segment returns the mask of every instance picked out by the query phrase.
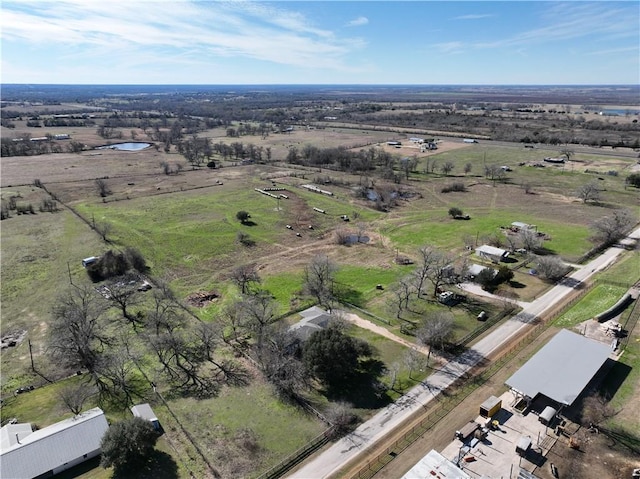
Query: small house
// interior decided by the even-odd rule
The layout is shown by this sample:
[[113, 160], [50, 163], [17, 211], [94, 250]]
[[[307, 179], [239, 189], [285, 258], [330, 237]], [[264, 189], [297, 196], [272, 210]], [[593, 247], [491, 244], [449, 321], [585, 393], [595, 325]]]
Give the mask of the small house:
[[332, 317], [328, 312], [316, 306], [314, 306], [301, 312], [302, 319], [298, 322], [289, 327], [289, 331], [293, 333], [301, 341], [305, 341], [315, 332], [325, 329], [328, 325]]

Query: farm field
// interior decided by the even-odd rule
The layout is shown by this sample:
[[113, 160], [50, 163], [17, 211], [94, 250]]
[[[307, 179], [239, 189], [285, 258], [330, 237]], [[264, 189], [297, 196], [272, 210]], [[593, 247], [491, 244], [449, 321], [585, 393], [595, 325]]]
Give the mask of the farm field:
[[[0, 227], [2, 283], [2, 335], [20, 334], [17, 345], [2, 350], [2, 421], [15, 417], [45, 426], [65, 416], [57, 388], [77, 378], [61, 380], [47, 350], [50, 318], [57, 298], [74, 287], [95, 288], [80, 261], [84, 258], [133, 248], [144, 257], [153, 290], [139, 293], [131, 308], [143, 318], [152, 308], [158, 283], [168, 284], [192, 324], [217, 324], [243, 296], [232, 278], [238, 265], [254, 265], [261, 286], [273, 300], [273, 315], [284, 325], [298, 320], [297, 312], [317, 302], [305, 290], [305, 268], [320, 254], [336, 264], [335, 289], [344, 307], [356, 306], [377, 316], [382, 327], [411, 342], [417, 341], [408, 323], [415, 325], [434, 312], [449, 312], [454, 322], [453, 342], [460, 340], [482, 325], [475, 319], [480, 311], [500, 316], [505, 306], [498, 301], [465, 295], [459, 305], [445, 306], [436, 301], [434, 290], [415, 302], [416, 309], [397, 316], [393, 304], [398, 282], [413, 273], [421, 247], [430, 246], [463, 262], [485, 264], [469, 249], [487, 243], [507, 248], [505, 232], [515, 220], [535, 225], [544, 235], [543, 252], [576, 264], [593, 248], [591, 223], [622, 207], [639, 211], [639, 193], [624, 183], [637, 162], [630, 157], [577, 153], [562, 167], [537, 168], [531, 165], [559, 151], [484, 144], [463, 144], [459, 138], [441, 138], [438, 150], [423, 152], [407, 143], [405, 133], [336, 126], [322, 129], [295, 128], [291, 133], [240, 138], [271, 150], [271, 161], [245, 163], [213, 153], [217, 168], [188, 165], [177, 149], [150, 148], [137, 152], [101, 150], [2, 158], [0, 185], [1, 200], [36, 207], [31, 214], [11, 214]], [[215, 354], [238, 365], [247, 375], [246, 384], [225, 384], [210, 398], [175, 393], [153, 354], [144, 350], [135, 325], [122, 322], [112, 310], [109, 319], [137, 351], [134, 376], [141, 385], [132, 398], [155, 401], [148, 383], [151, 379], [166, 402], [156, 402], [166, 424], [167, 442], [159, 446], [174, 459], [179, 477], [210, 475], [214, 469], [224, 477], [256, 477], [325, 431], [324, 421], [277, 396], [253, 363], [229, 342], [221, 342]], [[354, 327], [348, 333], [373, 346], [382, 384], [389, 389], [394, 370], [394, 387], [373, 398], [347, 398], [361, 420], [373, 414], [386, 401], [393, 400], [425, 376], [426, 371], [414, 371], [411, 377], [405, 360], [406, 346]], [[286, 160], [289, 151], [311, 145], [318, 148], [340, 148], [353, 153], [370, 149], [399, 157], [388, 176], [374, 176], [371, 171], [343, 172], [333, 168], [294, 164]], [[538, 297], [552, 284], [527, 273], [531, 260], [524, 254], [512, 254], [513, 279], [499, 287], [498, 294], [528, 302]], [[586, 296], [578, 309], [567, 312], [555, 325], [570, 328], [586, 314], [614, 304], [624, 287], [601, 284]], [[637, 255], [609, 275], [621, 284], [635, 281]], [[595, 181], [601, 186], [599, 202], [583, 202], [574, 194], [583, 184]], [[69, 133], [89, 145], [105, 144], [91, 129], [42, 130]], [[316, 383], [307, 400], [324, 410], [340, 398], [326, 397]], [[114, 421], [128, 416], [127, 405], [111, 401], [101, 405]], [[201, 135], [217, 143], [234, 144], [223, 128], [211, 128]], [[485, 173], [486, 164], [510, 166], [504, 178], [491, 180]], [[212, 301], [195, 307], [188, 298], [200, 293], [215, 293]], [[37, 207], [46, 199], [56, 200], [56, 212], [40, 212]], [[402, 171], [400, 158], [416, 157], [412, 171]], [[453, 219], [448, 211], [459, 207], [470, 219]], [[384, 206], [367, 196], [367, 191], [390, 198]], [[30, 384], [40, 386], [28, 393], [14, 396], [14, 390]], [[319, 194], [302, 187], [311, 183], [333, 194]], [[279, 200], [255, 191], [272, 187]], [[109, 191], [102, 195], [95, 179], [106, 181]], [[454, 183], [462, 183], [463, 191], [442, 191]], [[177, 172], [166, 174], [166, 165], [183, 165]], [[401, 149], [383, 144], [401, 137]], [[446, 174], [439, 168], [450, 161], [453, 169]], [[248, 221], [238, 221], [240, 211], [249, 213]], [[400, 256], [413, 261], [398, 265]], [[137, 141], [146, 141], [140, 129]], [[362, 238], [350, 243], [344, 237]]]

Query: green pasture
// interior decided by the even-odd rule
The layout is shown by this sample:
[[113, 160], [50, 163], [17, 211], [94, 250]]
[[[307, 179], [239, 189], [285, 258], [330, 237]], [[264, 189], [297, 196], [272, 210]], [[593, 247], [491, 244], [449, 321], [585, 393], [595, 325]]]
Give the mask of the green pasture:
[[577, 303], [557, 319], [553, 324], [558, 327], [569, 328], [589, 319], [613, 306], [626, 292], [627, 288], [619, 285], [603, 283], [598, 283]]
[[616, 282], [629, 285], [630, 286], [637, 281], [640, 280], [640, 251], [635, 251], [625, 253], [614, 265], [598, 275], [598, 278], [604, 282]]
[[261, 449], [257, 455], [260, 465], [256, 467], [254, 475], [274, 465], [324, 431], [326, 427], [320, 420], [297, 407], [278, 400], [273, 394], [269, 386], [257, 381], [247, 387], [225, 388], [217, 398], [206, 400], [200, 400], [189, 398], [177, 398], [171, 401], [171, 408], [182, 424], [186, 425], [191, 435], [211, 460], [216, 453], [214, 446], [216, 440], [232, 437], [241, 429], [248, 427], [257, 437]]
[[448, 250], [463, 248], [465, 236], [481, 244], [482, 238], [487, 236], [501, 234], [500, 226], [508, 226], [514, 221], [522, 221], [537, 225], [539, 230], [549, 234], [552, 239], [544, 242], [543, 246], [553, 253], [568, 258], [577, 258], [589, 249], [591, 245], [588, 240], [590, 233], [588, 227], [535, 218], [519, 210], [493, 209], [482, 207], [468, 211], [471, 217], [468, 221], [453, 220], [448, 214], [448, 208], [426, 209], [388, 218], [380, 227], [380, 233], [388, 237], [406, 254], [413, 255], [422, 246], [431, 245]]

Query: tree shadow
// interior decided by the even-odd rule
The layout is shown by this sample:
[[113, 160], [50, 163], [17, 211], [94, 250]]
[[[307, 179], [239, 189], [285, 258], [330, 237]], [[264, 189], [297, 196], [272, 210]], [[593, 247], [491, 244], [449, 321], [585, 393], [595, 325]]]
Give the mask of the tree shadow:
[[114, 479], [178, 479], [178, 468], [176, 463], [170, 455], [162, 451], [155, 449], [150, 459], [145, 465], [138, 469], [118, 470], [114, 470], [112, 477]]
[[509, 286], [516, 289], [521, 289], [526, 287], [526, 285], [517, 281], [509, 281]]
[[346, 285], [340, 284], [337, 289], [335, 293], [336, 298], [339, 302], [352, 304], [361, 308], [364, 304], [363, 297], [361, 292], [351, 288]]
[[614, 361], [599, 389], [601, 393], [604, 397], [613, 398], [617, 392], [629, 375], [631, 371], [631, 367], [618, 361]]
[[257, 225], [257, 223], [251, 220], [247, 220], [241, 223], [242, 225], [252, 227]]
[[326, 390], [326, 397], [331, 401], [341, 400], [350, 402], [355, 408], [362, 409], [378, 409], [387, 405], [391, 402], [391, 398], [386, 394], [386, 387], [377, 379], [384, 373], [385, 367], [383, 362], [374, 358], [368, 358], [360, 362], [359, 370], [354, 373], [349, 379], [340, 384], [329, 386]]

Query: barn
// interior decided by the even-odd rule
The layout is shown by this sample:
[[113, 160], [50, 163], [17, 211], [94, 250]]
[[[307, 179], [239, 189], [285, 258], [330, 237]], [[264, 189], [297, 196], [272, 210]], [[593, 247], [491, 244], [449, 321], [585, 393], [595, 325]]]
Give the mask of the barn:
[[561, 330], [555, 336], [512, 376], [506, 381], [506, 385], [510, 387], [515, 396], [528, 404], [537, 398], [552, 400], [560, 407], [570, 407], [604, 366], [612, 352], [610, 346], [567, 330]]

